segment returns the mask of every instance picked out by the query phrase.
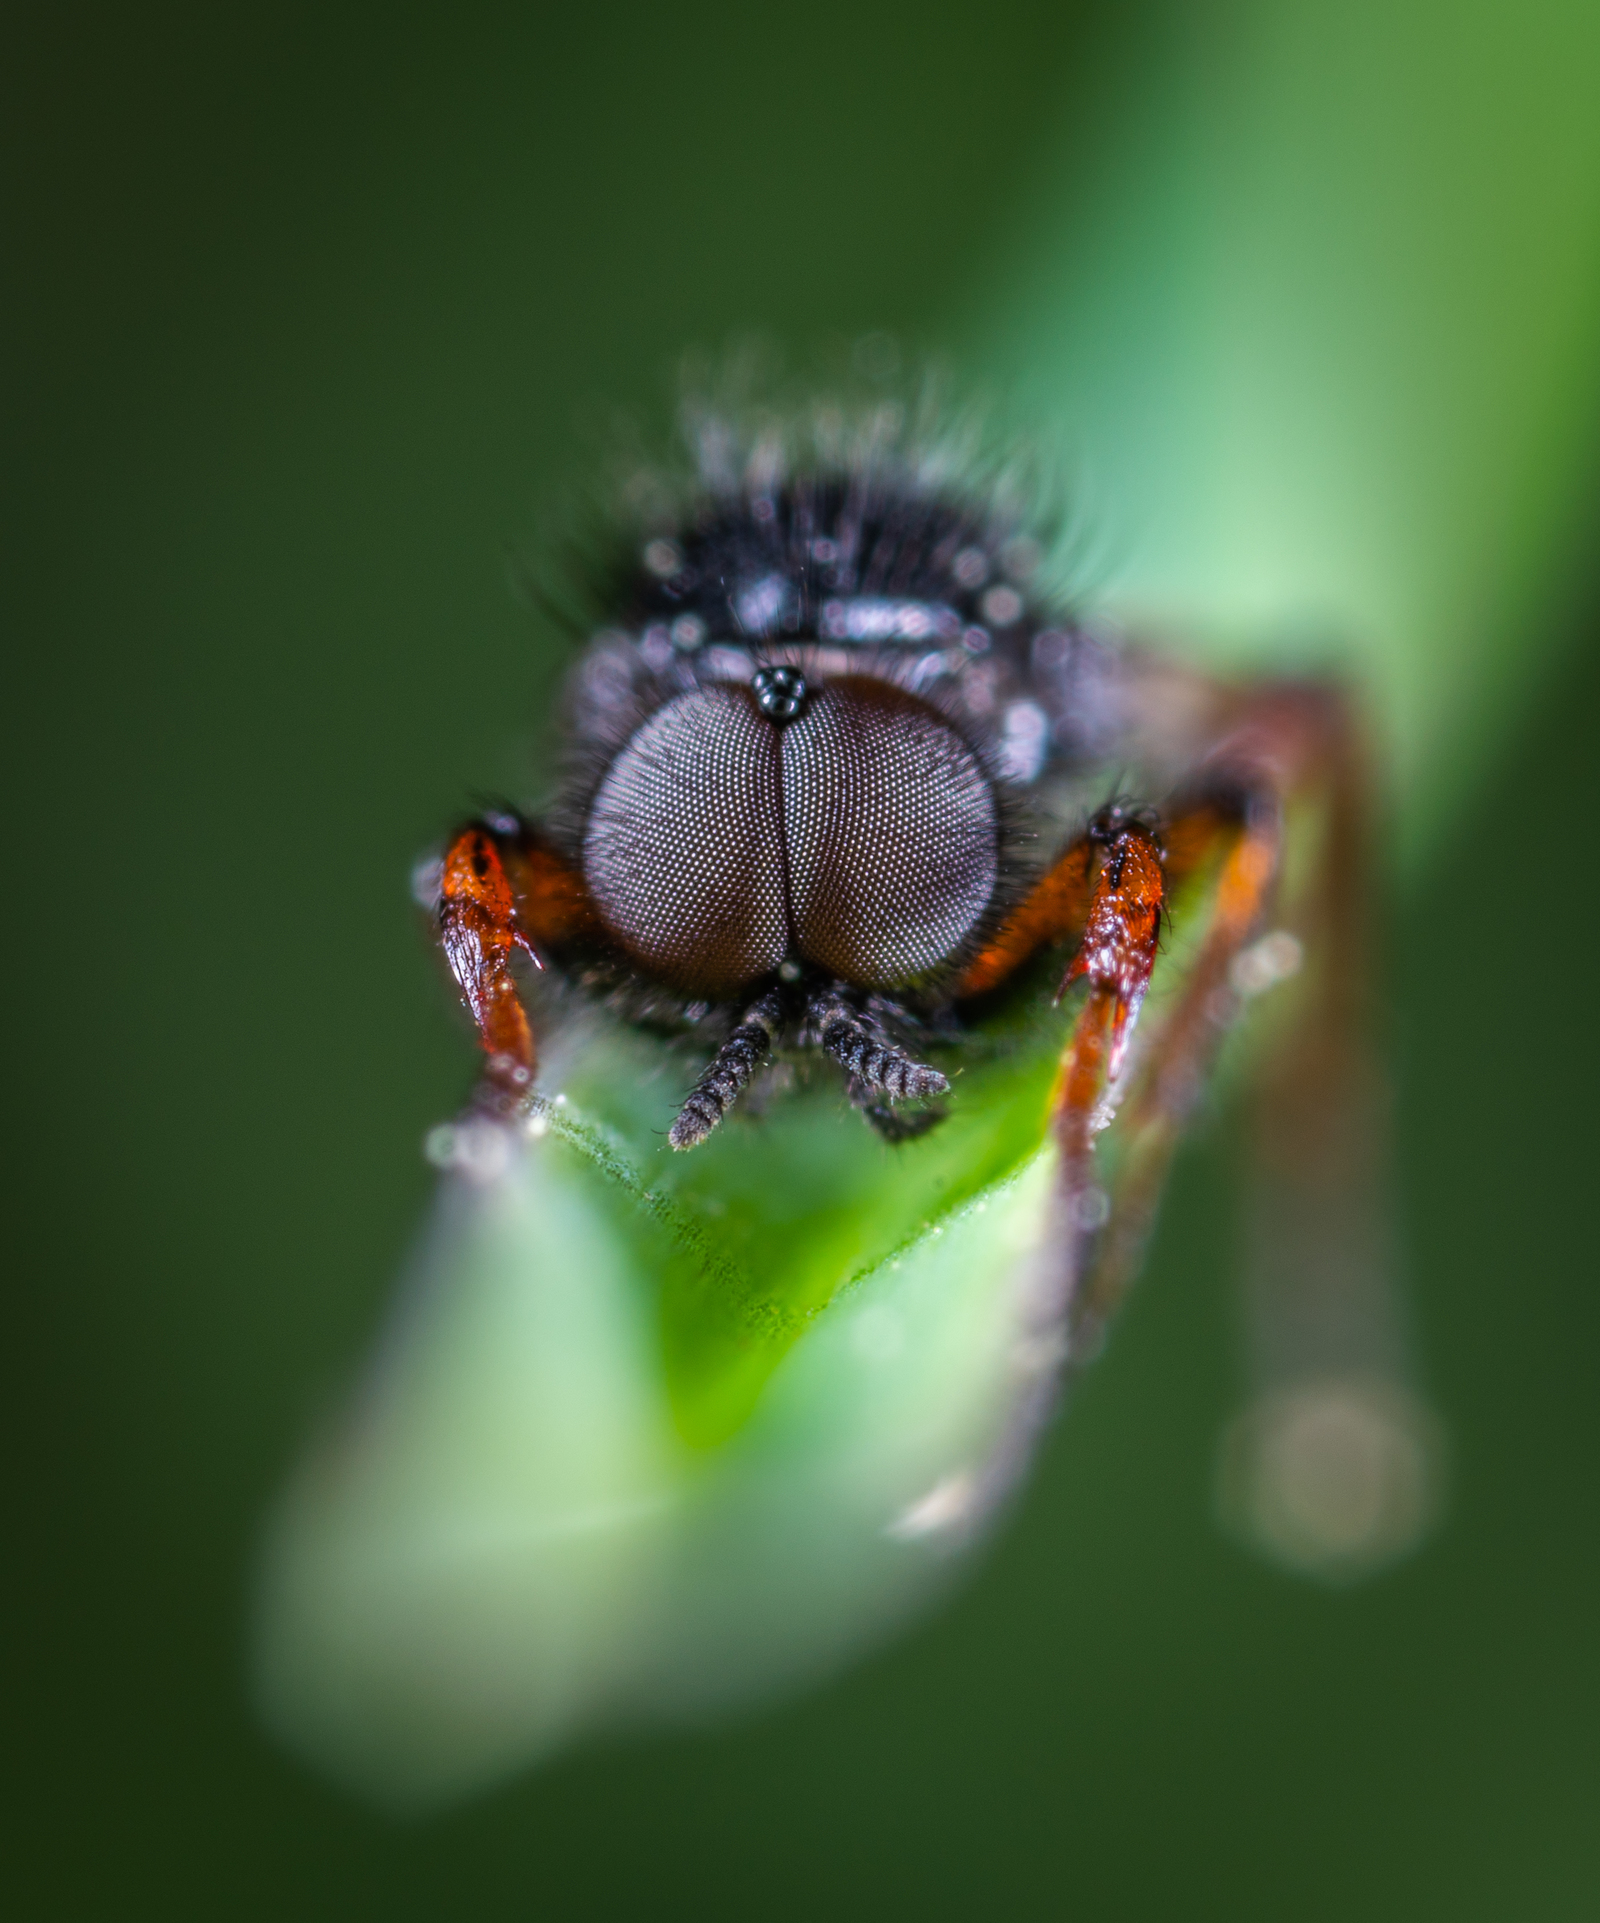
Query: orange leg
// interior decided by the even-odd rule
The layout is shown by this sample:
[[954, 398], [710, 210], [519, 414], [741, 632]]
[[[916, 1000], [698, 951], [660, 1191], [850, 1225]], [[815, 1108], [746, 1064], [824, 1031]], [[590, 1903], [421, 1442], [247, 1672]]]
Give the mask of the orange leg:
[[955, 989], [957, 1000], [982, 995], [998, 986], [1039, 949], [1077, 934], [1086, 922], [1096, 882], [1097, 845], [1091, 834], [1085, 834], [1068, 846], [970, 964]]
[[[1068, 1234], [1074, 1234], [1070, 1341], [1075, 1354], [1086, 1357], [1138, 1264], [1177, 1140], [1203, 1085], [1203, 1076], [1222, 1032], [1219, 1011], [1232, 1005], [1228, 983], [1231, 966], [1256, 929], [1278, 872], [1281, 838], [1277, 806], [1261, 802], [1248, 809], [1242, 822], [1227, 809], [1209, 805], [1177, 818], [1168, 860], [1169, 886], [1221, 847], [1225, 849], [1205, 938], [1176, 1003], [1152, 1041], [1122, 1118], [1124, 1138], [1114, 1211], [1094, 1179], [1090, 1139], [1086, 1130], [1064, 1131], [1074, 1103], [1070, 1080], [1060, 1108]], [[1179, 846], [1186, 846], [1190, 860], [1179, 857]]]
[[[1103, 1222], [1100, 1234], [1075, 1236], [1071, 1259], [1070, 1346], [1085, 1358], [1138, 1264], [1176, 1143], [1203, 1086], [1204, 1076], [1238, 1000], [1233, 966], [1260, 926], [1280, 875], [1285, 805], [1299, 795], [1321, 799], [1329, 818], [1324, 849], [1310, 889], [1315, 926], [1305, 931], [1322, 953], [1320, 997], [1297, 1024], [1292, 1083], [1301, 1113], [1346, 1115], [1349, 1077], [1341, 1065], [1354, 1060], [1364, 1044], [1350, 1018], [1367, 968], [1359, 915], [1360, 861], [1350, 855], [1362, 804], [1364, 774], [1347, 705], [1335, 691], [1311, 686], [1268, 688], [1244, 706], [1198, 772], [1193, 805], [1177, 805], [1164, 835], [1168, 890], [1222, 852], [1204, 940], [1179, 995], [1149, 1046], [1123, 1111], [1115, 1210], [1106, 1207], [1083, 1149], [1064, 1163], [1065, 1204], [1070, 1223]], [[1359, 1208], [1355, 1170], [1330, 1170], [1334, 1186]], [[1287, 1116], [1280, 1111], [1273, 1133], [1285, 1145]]]
[[969, 967], [956, 990], [961, 998], [988, 992], [1042, 946], [1080, 937], [1061, 984], [1061, 994], [1082, 979], [1089, 989], [1065, 1051], [1056, 1095], [1055, 1126], [1060, 1151], [1070, 1275], [1079, 1272], [1081, 1254], [1104, 1223], [1110, 1205], [1094, 1179], [1093, 1137], [1109, 1118], [1108, 1104], [1123, 1066], [1154, 966], [1167, 890], [1164, 847], [1142, 815], [1114, 806], [1101, 811], [1032, 889]]
[[539, 832], [505, 817], [495, 823], [475, 822], [458, 835], [447, 850], [442, 867], [439, 912], [440, 939], [449, 966], [476, 1023], [485, 1055], [483, 1092], [494, 1107], [511, 1105], [531, 1090], [536, 1064], [534, 1038], [511, 967], [513, 955], [520, 949], [538, 966], [543, 966], [536, 944], [554, 948], [593, 930], [593, 911], [579, 877]]
[[1088, 993], [1064, 1052], [1056, 1099], [1055, 1128], [1061, 1163], [1062, 1232], [1069, 1255], [1071, 1278], [1081, 1273], [1082, 1260], [1109, 1215], [1110, 1202], [1096, 1180], [1093, 1138], [1110, 1119], [1110, 1107], [1155, 962], [1166, 891], [1162, 851], [1149, 827], [1115, 820], [1097, 824], [1103, 856], [1081, 943], [1067, 971], [1062, 990], [1079, 979], [1088, 982]]
[[[1132, 843], [1121, 871], [1089, 835], [1071, 846], [972, 965], [964, 992], [991, 990], [1036, 949], [1086, 931], [1068, 974], [1090, 984], [1063, 1056], [1053, 1112], [1060, 1156], [1052, 1233], [1032, 1282], [1015, 1420], [989, 1471], [988, 1501], [1013, 1483], [1063, 1378], [1089, 1360], [1141, 1254], [1174, 1150], [1224, 1030], [1244, 999], [1301, 968], [1252, 1064], [1247, 1292], [1257, 1397], [1229, 1433], [1226, 1485], [1230, 1517], [1274, 1557], [1318, 1574], [1357, 1575], [1412, 1546], [1431, 1515], [1437, 1427], [1409, 1382], [1386, 1184], [1384, 1079], [1370, 1041], [1368, 904], [1370, 771], [1354, 713], [1339, 688], [1299, 682], [1215, 696], [1212, 729], [1184, 792], [1163, 811], [1160, 897]], [[1215, 863], [1206, 922], [1177, 996], [1146, 1016], [1138, 1061], [1124, 1060], [1168, 899]], [[1348, 1539], [1348, 1447], [1332, 1466], [1285, 1424], [1305, 1413], [1337, 1417], [1331, 1449], [1356, 1432], [1375, 1483], [1372, 1539]], [[1286, 817], [1293, 811], [1296, 853], [1288, 898], [1277, 907]], [[1109, 1174], [1098, 1167], [1094, 1141], [1122, 1096]], [[1330, 1486], [1339, 1492], [1325, 1537], [1312, 1527]], [[1250, 948], [1269, 911], [1283, 920], [1270, 939]]]
[[[1108, 808], [1069, 846], [975, 959], [957, 989], [961, 998], [990, 991], [1041, 946], [1078, 938], [1062, 989], [1084, 979], [1089, 989], [1064, 1052], [1055, 1108], [1055, 1131], [1061, 1155], [1061, 1285], [1074, 1349], [1086, 1349], [1135, 1266], [1173, 1148], [1221, 1032], [1220, 1012], [1231, 1006], [1230, 969], [1259, 924], [1280, 868], [1283, 805], [1289, 795], [1313, 785], [1341, 787], [1338, 771], [1351, 733], [1344, 704], [1326, 689], [1280, 685], [1238, 701], [1187, 788], [1165, 809], [1159, 832], [1136, 810]], [[1167, 901], [1181, 884], [1220, 857], [1205, 939], [1178, 1000], [1144, 1054], [1123, 1126], [1115, 1210], [1097, 1172], [1094, 1144], [1120, 1096], [1136, 1022], [1153, 969]]]

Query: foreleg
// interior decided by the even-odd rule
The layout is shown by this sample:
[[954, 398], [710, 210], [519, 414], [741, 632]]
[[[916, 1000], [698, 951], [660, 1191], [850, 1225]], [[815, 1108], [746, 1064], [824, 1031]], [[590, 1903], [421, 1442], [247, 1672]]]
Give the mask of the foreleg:
[[674, 1150], [688, 1150], [703, 1141], [731, 1108], [769, 1052], [782, 1019], [780, 997], [772, 991], [752, 1004], [684, 1101], [667, 1139]]
[[[1386, 1100], [1372, 1041], [1369, 768], [1349, 706], [1337, 689], [1302, 685], [1266, 689], [1242, 709], [1170, 813], [1165, 835], [1169, 888], [1221, 855], [1208, 926], [1178, 998], [1149, 1042], [1122, 1111], [1115, 1204], [1098, 1239], [1071, 1237], [1069, 1352], [1084, 1361], [1138, 1263], [1173, 1153], [1226, 1027], [1247, 997], [1305, 965], [1252, 1076], [1247, 1275], [1258, 1396], [1230, 1444], [1229, 1495], [1238, 1522], [1269, 1550], [1303, 1567], [1354, 1573], [1409, 1545], [1430, 1515], [1433, 1423], [1405, 1381], [1387, 1178]], [[1376, 1519], [1362, 1541], [1337, 1539], [1345, 1513], [1335, 1506], [1320, 1542], [1311, 1516], [1354, 1462], [1377, 1480], [1351, 1507]], [[1297, 819], [1296, 893], [1277, 912], [1287, 925], [1255, 944], [1279, 889], [1287, 812]], [[1331, 1466], [1306, 1454], [1328, 1437], [1348, 1453]], [[1069, 1212], [1084, 1181], [1064, 1170]], [[1281, 1533], [1288, 1515], [1300, 1516], [1293, 1541]]]
[[1161, 849], [1150, 827], [1113, 809], [1097, 819], [1089, 831], [1100, 861], [1082, 941], [1064, 979], [1063, 990], [1082, 979], [1089, 990], [1064, 1052], [1055, 1106], [1055, 1131], [1060, 1160], [1061, 1235], [1066, 1239], [1069, 1290], [1109, 1212], [1109, 1202], [1096, 1177], [1093, 1138], [1110, 1121], [1116, 1088], [1154, 965], [1166, 892]]
[[843, 1067], [856, 1088], [881, 1094], [893, 1101], [913, 1100], [945, 1094], [950, 1084], [939, 1070], [915, 1060], [886, 1037], [876, 1023], [848, 1005], [836, 992], [826, 991], [812, 996], [806, 1010], [806, 1028], [817, 1044]]
[[1165, 888], [1168, 899], [1206, 862], [1221, 858], [1205, 936], [1176, 1002], [1147, 1046], [1119, 1125], [1123, 1137], [1114, 1208], [1092, 1176], [1088, 1142], [1066, 1123], [1071, 1110], [1070, 1074], [1061, 1109], [1067, 1235], [1073, 1243], [1071, 1319], [1073, 1352], [1086, 1357], [1138, 1265], [1177, 1141], [1204, 1085], [1206, 1070], [1237, 1000], [1229, 983], [1234, 964], [1257, 928], [1280, 868], [1283, 812], [1273, 790], [1242, 785], [1230, 775], [1210, 794], [1177, 805], [1166, 828]]
[[471, 823], [450, 844], [442, 863], [438, 917], [440, 940], [448, 965], [477, 1026], [484, 1054], [483, 1093], [492, 1107], [512, 1106], [531, 1090], [536, 1066], [535, 1042], [511, 964], [519, 949], [538, 967], [545, 966], [539, 947], [557, 948], [593, 929], [593, 911], [579, 876], [538, 830], [509, 815]]

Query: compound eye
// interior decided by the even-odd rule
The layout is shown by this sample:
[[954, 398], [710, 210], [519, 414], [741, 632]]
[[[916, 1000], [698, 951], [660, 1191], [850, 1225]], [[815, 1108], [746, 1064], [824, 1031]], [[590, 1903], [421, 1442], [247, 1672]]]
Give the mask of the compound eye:
[[779, 966], [789, 946], [784, 903], [777, 731], [760, 713], [748, 688], [716, 683], [675, 697], [640, 727], [611, 765], [593, 802], [582, 850], [584, 876], [601, 919], [614, 938], [639, 964], [661, 979], [692, 994], [728, 995]]
[[872, 987], [903, 986], [944, 963], [972, 929], [992, 899], [998, 872], [998, 821], [992, 787], [975, 755], [934, 709], [896, 686], [865, 676], [849, 676], [813, 690], [802, 712], [781, 730], [784, 822], [796, 941], [804, 956], [846, 980]]

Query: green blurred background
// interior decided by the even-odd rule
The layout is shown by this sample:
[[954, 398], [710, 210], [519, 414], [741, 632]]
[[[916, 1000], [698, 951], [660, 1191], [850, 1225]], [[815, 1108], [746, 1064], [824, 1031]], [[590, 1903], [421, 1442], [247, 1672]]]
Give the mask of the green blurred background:
[[[1563, 468], [1545, 591], [1513, 647], [1544, 662], [1446, 783], [1454, 800], [1392, 914], [1390, 982], [1420, 1349], [1455, 1442], [1451, 1515], [1422, 1556], [1365, 1589], [1330, 1595], [1261, 1568], [1216, 1536], [1208, 1514], [1211, 1448], [1238, 1391], [1229, 1134], [1219, 1127], [1183, 1161], [1150, 1272], [1046, 1451], [1019, 1516], [955, 1605], [823, 1693], [740, 1726], [584, 1753], [443, 1820], [391, 1825], [326, 1792], [257, 1736], [243, 1699], [243, 1625], [254, 1533], [272, 1488], [370, 1338], [429, 1184], [418, 1143], [463, 1091], [466, 1048], [406, 899], [409, 863], [474, 793], [521, 786], [550, 665], [504, 563], [619, 408], [658, 421], [678, 351], [753, 327], [800, 344], [884, 328], [989, 377], [986, 342], [1042, 332], [990, 314], [1044, 197], [1091, 175], [1105, 78], [1173, 57], [1163, 8], [997, 5], [666, 9], [59, 8], [12, 12], [1, 79], [10, 230], [5, 465], [13, 905], [5, 1446], [7, 1911], [35, 1917], [972, 1915], [1587, 1918], [1600, 1906], [1600, 1319], [1592, 1235], [1595, 865], [1589, 849], [1600, 656], [1594, 494]], [[1189, 30], [1226, 64], [1230, 10], [1209, 8]]]

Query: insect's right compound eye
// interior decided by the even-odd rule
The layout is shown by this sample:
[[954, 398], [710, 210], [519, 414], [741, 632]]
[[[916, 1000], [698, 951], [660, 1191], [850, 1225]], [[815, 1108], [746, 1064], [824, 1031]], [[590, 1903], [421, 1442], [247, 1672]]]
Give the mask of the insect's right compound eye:
[[958, 949], [992, 900], [998, 873], [998, 815], [992, 786], [976, 755], [933, 707], [889, 682], [854, 674], [824, 685], [782, 732], [785, 852], [798, 951], [845, 981], [874, 988], [902, 987], [934, 971]]
[[667, 703], [640, 727], [617, 756], [595, 796], [583, 844], [583, 873], [601, 918], [616, 941], [649, 973], [691, 994], [728, 995], [780, 967], [790, 945], [784, 895], [777, 731], [744, 686], [716, 684], [690, 691]]

